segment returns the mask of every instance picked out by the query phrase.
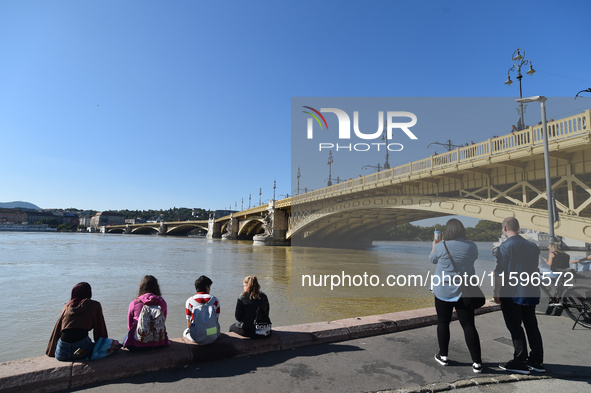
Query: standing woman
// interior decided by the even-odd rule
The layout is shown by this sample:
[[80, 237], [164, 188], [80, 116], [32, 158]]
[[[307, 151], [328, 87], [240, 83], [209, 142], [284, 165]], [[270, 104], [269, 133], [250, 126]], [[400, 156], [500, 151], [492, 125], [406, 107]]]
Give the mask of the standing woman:
[[478, 256], [477, 244], [466, 240], [466, 231], [462, 223], [456, 219], [450, 219], [446, 224], [443, 235], [444, 241], [440, 242], [434, 241], [432, 251], [429, 257], [430, 261], [438, 266], [434, 275], [440, 278], [438, 285], [431, 285], [435, 298], [435, 306], [438, 320], [437, 329], [437, 335], [439, 346], [439, 351], [435, 356], [435, 361], [444, 366], [448, 365], [448, 352], [450, 337], [450, 324], [454, 308], [455, 308], [464, 333], [465, 340], [473, 362], [472, 368], [474, 373], [481, 373], [482, 369], [481, 350], [479, 336], [475, 326], [474, 310], [466, 306], [461, 299], [462, 295], [460, 287], [452, 284], [452, 280], [457, 274], [450, 260], [451, 255], [458, 271], [463, 277], [465, 272], [469, 277], [475, 274], [474, 263]]
[[[130, 350], [135, 350], [146, 349], [151, 347], [166, 346], [170, 344], [164, 323], [167, 316], [167, 304], [162, 297], [157, 279], [151, 275], [145, 275], [139, 286], [138, 297], [131, 302], [128, 309], [128, 328], [129, 332], [122, 345]], [[152, 329], [144, 331], [142, 336], [138, 336], [138, 320], [145, 304], [149, 309], [153, 309], [151, 322], [148, 326]], [[146, 316], [146, 317], [150, 323], [150, 316]]]
[[[238, 322], [230, 326], [230, 331], [246, 337], [254, 338], [269, 335], [270, 331], [271, 322], [269, 318], [269, 314], [270, 308], [267, 296], [262, 292], [256, 276], [247, 276], [243, 282], [243, 287], [244, 291], [238, 299], [235, 312], [235, 317]], [[267, 331], [258, 333], [254, 323], [268, 326]]]
[[108, 335], [101, 305], [98, 301], [91, 300], [92, 294], [91, 286], [86, 282], [82, 282], [75, 285], [71, 293], [71, 300], [65, 305], [55, 326], [47, 347], [46, 352], [47, 356], [54, 357], [60, 361], [70, 361], [82, 359], [92, 354], [95, 343], [89, 338], [89, 331], [93, 329], [93, 334], [95, 342], [102, 337], [107, 339]]

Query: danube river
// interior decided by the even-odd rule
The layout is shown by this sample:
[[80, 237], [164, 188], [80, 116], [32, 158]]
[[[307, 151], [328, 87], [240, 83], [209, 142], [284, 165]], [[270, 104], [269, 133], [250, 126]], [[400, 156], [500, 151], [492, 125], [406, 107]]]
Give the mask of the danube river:
[[[159, 281], [162, 294], [168, 304], [167, 330], [170, 338], [180, 337], [186, 325], [184, 307], [186, 299], [195, 292], [194, 280], [203, 273], [213, 279], [212, 292], [221, 302], [220, 322], [224, 333], [234, 321], [234, 307], [242, 289], [242, 279], [248, 275], [257, 275], [263, 290], [270, 299], [272, 325], [280, 326], [385, 313], [432, 306], [433, 301], [428, 286], [406, 281], [407, 275], [414, 274], [424, 276], [436, 270], [427, 257], [431, 249], [431, 242], [374, 242], [374, 247], [367, 250], [352, 250], [253, 246], [251, 242], [216, 240], [202, 238], [72, 233], [38, 233], [4, 232], [0, 235], [0, 337], [1, 343], [0, 362], [43, 355], [51, 332], [65, 302], [69, 300], [72, 286], [81, 281], [87, 281], [92, 285], [93, 299], [101, 302], [110, 337], [121, 341], [125, 335], [128, 303], [136, 297], [140, 279], [147, 274], [154, 275]], [[480, 256], [476, 264], [476, 274], [487, 274], [494, 266], [491, 243], [478, 243]], [[397, 281], [393, 278], [385, 285], [388, 274], [399, 276]], [[485, 283], [485, 293], [491, 294], [489, 285]]]

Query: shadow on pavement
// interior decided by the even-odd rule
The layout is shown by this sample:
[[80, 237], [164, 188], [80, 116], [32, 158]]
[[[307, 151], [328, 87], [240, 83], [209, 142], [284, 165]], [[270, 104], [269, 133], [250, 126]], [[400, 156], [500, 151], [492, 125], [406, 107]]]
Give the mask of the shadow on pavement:
[[[339, 353], [359, 351], [364, 351], [364, 349], [353, 345], [327, 343], [257, 355], [237, 357], [223, 360], [224, 367], [219, 367], [221, 361], [206, 362], [189, 364], [182, 368], [176, 368], [120, 379], [110, 382], [111, 385], [124, 384], [170, 383], [189, 378], [220, 378], [231, 377], [248, 374], [264, 368], [276, 366], [296, 357], [313, 357], [333, 353]], [[282, 370], [293, 378], [302, 379], [315, 376], [315, 371], [303, 363], [299, 366], [295, 367], [291, 365]], [[66, 392], [76, 392], [104, 384], [89, 385], [76, 389], [67, 390]]]

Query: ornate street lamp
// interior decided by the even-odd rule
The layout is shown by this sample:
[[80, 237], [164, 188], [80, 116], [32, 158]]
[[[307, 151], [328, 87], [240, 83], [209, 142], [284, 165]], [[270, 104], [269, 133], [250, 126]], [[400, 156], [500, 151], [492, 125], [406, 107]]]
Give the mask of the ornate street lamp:
[[[522, 93], [522, 81], [523, 76], [521, 72], [521, 67], [525, 65], [529, 65], [529, 69], [526, 73], [531, 76], [536, 72], [533, 68], [531, 61], [529, 59], [525, 59], [525, 51], [523, 48], [519, 48], [513, 53], [512, 58], [513, 65], [508, 71], [508, 75], [507, 80], [505, 83], [508, 87], [513, 83], [510, 77], [510, 72], [516, 70], [517, 70], [517, 78], [519, 82], [519, 96], [521, 100], [523, 98]], [[520, 123], [517, 130], [521, 130], [525, 129], [524, 116], [524, 109], [523, 102], [520, 102]]]
[[332, 153], [331, 149], [329, 152], [329, 156], [328, 160], [327, 165], [329, 165], [329, 175], [328, 179], [327, 186], [331, 186], [332, 184], [331, 175], [331, 171], [332, 163], [334, 162], [332, 154]]
[[547, 98], [543, 96], [534, 96], [515, 100], [521, 104], [532, 102], [541, 102], [541, 107], [542, 123], [544, 142], [544, 158], [545, 174], [547, 197], [547, 204], [549, 224], [549, 231], [550, 241], [556, 241], [554, 230], [554, 218], [553, 199], [551, 185], [549, 157], [548, 135], [545, 102]]

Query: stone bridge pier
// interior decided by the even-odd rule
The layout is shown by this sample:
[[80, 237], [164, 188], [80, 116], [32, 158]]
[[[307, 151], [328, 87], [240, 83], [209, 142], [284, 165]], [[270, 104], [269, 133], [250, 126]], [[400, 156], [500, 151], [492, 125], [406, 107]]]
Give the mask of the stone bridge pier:
[[288, 229], [288, 222], [287, 213], [283, 210], [275, 208], [275, 201], [271, 200], [269, 203], [266, 216], [263, 225], [264, 233], [253, 236], [253, 245], [278, 246], [285, 246], [290, 245], [290, 241], [285, 239]]
[[168, 226], [166, 225], [162, 222], [160, 222], [160, 225], [158, 229], [158, 235], [165, 235], [167, 234]]
[[216, 223], [214, 217], [210, 217], [208, 221], [208, 231], [206, 237], [210, 239], [215, 238], [221, 238], [221, 223], [217, 222]]
[[239, 223], [239, 222], [238, 218], [235, 218], [233, 214], [231, 214], [230, 219], [226, 227], [225, 233], [221, 236], [223, 240], [224, 239], [229, 240], [234, 240], [238, 239]]

